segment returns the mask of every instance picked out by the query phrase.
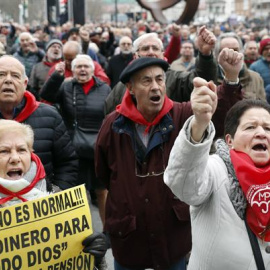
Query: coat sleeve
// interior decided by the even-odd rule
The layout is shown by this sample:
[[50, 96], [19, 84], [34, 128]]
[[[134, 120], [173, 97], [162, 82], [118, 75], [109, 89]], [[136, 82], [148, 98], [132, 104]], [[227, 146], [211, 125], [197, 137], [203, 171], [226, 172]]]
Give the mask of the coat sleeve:
[[56, 111], [55, 118], [54, 141], [52, 152], [53, 150], [53, 183], [58, 186], [62, 189], [66, 189], [77, 185], [78, 169], [78, 158], [77, 156], [69, 134], [63, 121], [60, 115]]
[[167, 167], [164, 174], [164, 182], [180, 200], [190, 205], [194, 205], [198, 206], [208, 199], [213, 191], [213, 178], [209, 169], [208, 168], [209, 152], [213, 138], [215, 133], [213, 124], [211, 122], [208, 128], [208, 134], [202, 143], [196, 144], [192, 144], [189, 139], [190, 130], [189, 124], [193, 116], [186, 121], [177, 138], [171, 151]]
[[47, 80], [43, 86], [40, 93], [41, 98], [50, 102], [55, 103], [59, 102], [60, 98], [60, 92], [59, 90], [65, 78], [61, 75], [56, 72], [54, 72]]

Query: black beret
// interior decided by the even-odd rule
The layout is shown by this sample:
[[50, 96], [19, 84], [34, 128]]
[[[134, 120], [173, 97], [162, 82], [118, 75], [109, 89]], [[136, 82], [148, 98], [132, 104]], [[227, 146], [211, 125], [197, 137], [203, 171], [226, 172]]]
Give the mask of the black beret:
[[129, 82], [132, 75], [141, 70], [147, 67], [152, 66], [159, 66], [166, 72], [169, 66], [169, 64], [165, 61], [161, 59], [157, 58], [147, 57], [143, 57], [132, 61], [122, 72], [120, 76], [120, 81], [125, 84], [125, 83]]

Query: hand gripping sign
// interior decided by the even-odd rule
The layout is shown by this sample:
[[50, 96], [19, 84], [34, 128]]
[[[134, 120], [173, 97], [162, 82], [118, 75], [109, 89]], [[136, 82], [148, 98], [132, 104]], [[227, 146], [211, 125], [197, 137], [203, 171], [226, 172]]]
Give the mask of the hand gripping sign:
[[83, 269], [93, 269], [93, 257], [83, 251], [82, 241], [92, 233], [92, 224], [90, 211], [86, 195], [85, 187], [82, 185], [35, 200], [0, 209], [0, 270], [30, 270]]

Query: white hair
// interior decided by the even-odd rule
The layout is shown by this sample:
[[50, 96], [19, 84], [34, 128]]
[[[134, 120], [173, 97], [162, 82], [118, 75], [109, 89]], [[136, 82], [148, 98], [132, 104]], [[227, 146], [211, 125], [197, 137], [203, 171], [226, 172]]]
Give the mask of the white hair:
[[28, 32], [23, 32], [19, 34], [19, 42], [21, 42], [21, 40], [22, 36], [26, 36], [30, 38], [28, 39], [34, 40], [32, 35]]
[[71, 64], [71, 69], [73, 72], [76, 66], [77, 61], [81, 59], [84, 59], [88, 61], [90, 66], [94, 72], [95, 68], [94, 63], [92, 59], [89, 55], [83, 54], [78, 54], [73, 60]]
[[133, 46], [133, 51], [134, 53], [138, 51], [140, 45], [146, 40], [151, 38], [156, 40], [159, 44], [162, 51], [164, 49], [162, 41], [158, 38], [158, 34], [156, 33], [146, 33], [142, 35], [135, 40], [134, 39]]

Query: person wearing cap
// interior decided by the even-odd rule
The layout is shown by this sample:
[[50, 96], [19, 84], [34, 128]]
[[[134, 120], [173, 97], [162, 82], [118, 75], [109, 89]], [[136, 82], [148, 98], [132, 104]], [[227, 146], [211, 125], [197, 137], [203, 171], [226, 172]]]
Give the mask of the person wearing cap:
[[259, 54], [262, 56], [258, 60], [250, 65], [250, 70], [252, 70], [260, 74], [264, 82], [264, 87], [266, 88], [270, 83], [270, 75], [269, 77], [270, 69], [270, 38], [267, 38], [260, 41], [259, 52]]
[[[207, 81], [216, 79], [216, 73], [217, 66], [212, 53], [212, 49], [214, 48], [216, 39], [212, 32], [211, 32], [204, 26], [199, 29], [198, 36], [198, 44], [199, 52], [196, 63], [195, 70], [188, 72], [177, 71], [170, 69], [166, 73], [166, 88], [168, 97], [175, 101], [180, 102], [189, 101], [193, 86], [193, 78], [197, 76], [201, 77], [207, 80]], [[141, 36], [133, 42], [133, 46], [134, 58], [147, 57], [166, 59], [164, 55], [164, 50], [162, 41], [158, 38], [156, 33], [149, 33]], [[107, 114], [115, 110], [116, 106], [120, 104], [126, 90], [125, 84], [124, 86], [120, 81], [113, 89], [106, 100], [106, 112]], [[177, 55], [179, 53], [178, 49]]]
[[45, 56], [42, 61], [34, 66], [32, 70], [31, 75], [29, 80], [30, 90], [35, 96], [38, 101], [40, 98], [40, 91], [44, 84], [48, 76], [49, 71], [51, 67], [63, 60], [63, 46], [62, 42], [58, 39], [52, 39], [47, 43], [46, 48], [46, 52]]
[[13, 56], [21, 62], [25, 67], [26, 74], [29, 78], [31, 73], [31, 72], [34, 65], [42, 61], [43, 58], [45, 54], [43, 50], [39, 49], [36, 44], [32, 35], [28, 32], [22, 32], [19, 36], [19, 46], [17, 50], [13, 55]]
[[[239, 81], [242, 87], [243, 99], [255, 99], [266, 100], [266, 97], [262, 78], [258, 73], [251, 70], [247, 68], [246, 64], [243, 64], [239, 77]], [[243, 44], [241, 39], [236, 33], [232, 32], [227, 32], [222, 34], [218, 37], [214, 52], [216, 58], [218, 58], [220, 52], [225, 48], [229, 48], [242, 53], [243, 51]], [[224, 77], [224, 73], [219, 65], [217, 68], [218, 77], [217, 80], [217, 84], [221, 84], [225, 78], [226, 81], [227, 79], [225, 75]]]
[[[193, 114], [190, 102], [177, 103], [168, 98], [166, 94], [166, 72], [169, 67], [167, 62], [159, 58], [142, 57], [133, 61], [125, 68], [120, 77], [121, 82], [125, 84], [127, 88], [121, 104], [117, 106], [116, 110], [106, 117], [100, 130], [96, 143], [95, 157], [97, 178], [107, 188], [103, 190], [98, 190], [99, 208], [105, 231], [109, 234], [114, 260], [115, 270], [127, 269], [186, 269], [185, 256], [191, 251], [191, 226], [188, 206], [175, 197], [163, 181], [163, 176], [174, 141], [187, 118]], [[208, 82], [201, 78], [194, 78], [197, 90], [192, 92], [192, 98], [199, 108], [211, 105], [216, 101], [218, 94], [219, 104], [213, 119], [219, 134], [223, 132], [223, 121], [227, 110], [241, 98], [241, 86], [224, 84], [217, 89], [213, 82]], [[243, 62], [243, 54], [225, 48], [219, 60], [231, 82], [236, 81]]]

